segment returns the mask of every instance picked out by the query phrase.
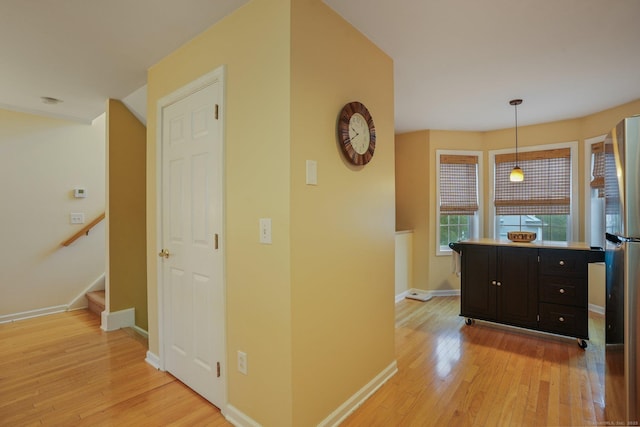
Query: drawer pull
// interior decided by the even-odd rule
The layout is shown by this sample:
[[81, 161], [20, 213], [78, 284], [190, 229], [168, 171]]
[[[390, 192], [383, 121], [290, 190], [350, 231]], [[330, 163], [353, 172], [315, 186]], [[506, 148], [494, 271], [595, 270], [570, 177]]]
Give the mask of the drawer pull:
[[564, 266], [565, 264], [563, 260], [562, 259], [559, 263], [559, 265]]
[[562, 287], [559, 291], [560, 294], [564, 294], [565, 292], [565, 291]]
[[561, 318], [560, 316], [558, 320], [561, 322], [564, 322], [565, 321], [564, 317], [561, 316]]

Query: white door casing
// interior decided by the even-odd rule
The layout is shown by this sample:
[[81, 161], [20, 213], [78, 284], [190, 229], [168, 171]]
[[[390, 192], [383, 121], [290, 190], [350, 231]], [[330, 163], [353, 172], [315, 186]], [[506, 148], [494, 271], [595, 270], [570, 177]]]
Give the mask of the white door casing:
[[223, 216], [223, 140], [222, 123], [223, 69], [218, 69], [163, 99], [158, 102], [160, 155], [161, 159], [160, 178], [161, 182], [159, 206], [159, 250], [162, 254], [159, 263], [159, 294], [160, 352], [161, 366], [222, 410], [226, 404], [225, 345], [225, 330]]

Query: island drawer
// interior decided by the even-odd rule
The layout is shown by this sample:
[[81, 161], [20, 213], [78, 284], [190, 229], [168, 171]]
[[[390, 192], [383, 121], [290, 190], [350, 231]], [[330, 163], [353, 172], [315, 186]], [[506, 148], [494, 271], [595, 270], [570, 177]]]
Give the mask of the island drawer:
[[584, 339], [588, 339], [588, 314], [586, 308], [581, 308], [556, 304], [540, 303], [539, 306], [540, 310], [539, 329], [545, 331], [559, 334], [572, 336]]
[[587, 277], [588, 251], [575, 251], [560, 249], [542, 249], [539, 251], [540, 261], [540, 270], [542, 275], [548, 275], [578, 277]]
[[585, 279], [577, 277], [551, 276], [542, 276], [539, 289], [539, 300], [543, 302], [586, 307], [588, 295], [587, 282]]

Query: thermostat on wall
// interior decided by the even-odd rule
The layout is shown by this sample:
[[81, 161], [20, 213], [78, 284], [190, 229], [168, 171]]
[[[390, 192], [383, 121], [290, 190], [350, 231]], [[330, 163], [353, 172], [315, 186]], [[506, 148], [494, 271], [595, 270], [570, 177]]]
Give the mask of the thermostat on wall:
[[74, 197], [77, 198], [85, 198], [86, 196], [86, 189], [84, 188], [75, 188], [74, 191]]

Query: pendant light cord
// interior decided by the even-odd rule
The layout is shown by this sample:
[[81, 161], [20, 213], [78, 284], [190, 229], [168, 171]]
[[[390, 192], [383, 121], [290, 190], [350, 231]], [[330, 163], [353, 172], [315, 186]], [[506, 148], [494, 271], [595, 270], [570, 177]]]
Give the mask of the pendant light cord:
[[515, 135], [516, 149], [515, 162], [516, 168], [518, 165], [518, 122], [517, 107], [518, 103], [514, 105], [515, 109]]
[[524, 179], [524, 175], [522, 170], [518, 165], [518, 159], [519, 161], [518, 152], [518, 120], [517, 107], [522, 103], [522, 99], [514, 99], [508, 102], [510, 105], [514, 106], [515, 122], [515, 140], [516, 144], [515, 153], [515, 165], [510, 174], [509, 179], [512, 182], [522, 182]]

